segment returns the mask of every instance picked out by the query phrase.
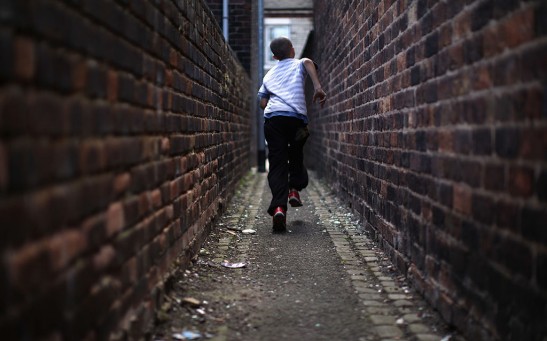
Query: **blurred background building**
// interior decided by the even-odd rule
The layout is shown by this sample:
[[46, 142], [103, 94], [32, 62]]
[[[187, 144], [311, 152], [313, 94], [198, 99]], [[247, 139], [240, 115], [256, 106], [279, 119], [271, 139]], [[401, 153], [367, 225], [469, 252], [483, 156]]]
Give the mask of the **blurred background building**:
[[270, 42], [277, 37], [284, 36], [288, 37], [293, 43], [296, 54], [296, 58], [300, 57], [309, 34], [313, 29], [313, 0], [300, 0], [296, 1], [288, 0], [264, 0], [264, 71], [267, 72], [276, 62], [273, 57], [269, 48]]

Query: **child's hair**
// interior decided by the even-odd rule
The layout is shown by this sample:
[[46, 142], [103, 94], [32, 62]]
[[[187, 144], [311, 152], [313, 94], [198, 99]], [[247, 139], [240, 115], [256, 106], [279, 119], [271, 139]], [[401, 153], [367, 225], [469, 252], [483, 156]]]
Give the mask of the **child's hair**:
[[278, 37], [271, 41], [270, 48], [273, 54], [278, 60], [282, 60], [283, 59], [288, 58], [289, 54], [290, 54], [292, 46], [292, 43], [288, 38], [284, 37]]

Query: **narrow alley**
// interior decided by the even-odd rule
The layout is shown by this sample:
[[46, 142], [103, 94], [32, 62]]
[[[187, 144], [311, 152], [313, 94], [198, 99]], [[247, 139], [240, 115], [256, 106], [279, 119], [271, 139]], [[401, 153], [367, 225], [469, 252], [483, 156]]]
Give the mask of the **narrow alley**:
[[[266, 174], [253, 171], [244, 178], [236, 195], [206, 241], [188, 269], [181, 269], [174, 275], [170, 290], [165, 295], [156, 328], [151, 332], [152, 340], [186, 340], [192, 337], [216, 340], [376, 340], [456, 341], [464, 339], [448, 327], [396, 271], [389, 259], [352, 213], [337, 200], [322, 181], [313, 176], [309, 187], [302, 194], [305, 205], [288, 211], [287, 232], [282, 234], [272, 233], [271, 218], [263, 213], [269, 202], [269, 191]], [[239, 268], [227, 268], [234, 263]]]
[[[0, 0], [0, 339], [10, 341], [335, 340], [348, 341], [547, 341], [547, 0]], [[284, 228], [285, 194], [297, 203], [300, 188], [305, 206], [288, 210], [288, 233], [272, 234], [272, 212], [277, 227]], [[308, 188], [303, 165], [313, 175]]]

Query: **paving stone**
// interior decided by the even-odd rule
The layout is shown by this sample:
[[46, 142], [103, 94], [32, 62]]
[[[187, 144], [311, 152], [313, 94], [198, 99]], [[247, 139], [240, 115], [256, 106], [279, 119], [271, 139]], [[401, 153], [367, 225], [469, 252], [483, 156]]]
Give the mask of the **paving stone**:
[[419, 323], [413, 323], [408, 326], [409, 331], [413, 333], [414, 334], [426, 334], [431, 332], [429, 331], [431, 331], [429, 327], [423, 324]]
[[396, 321], [396, 317], [389, 315], [371, 315], [370, 318], [375, 325], [394, 325]]
[[421, 321], [421, 318], [415, 313], [411, 313], [413, 314], [407, 314], [403, 316], [403, 319], [408, 323], [414, 323], [418, 321]]
[[393, 309], [390, 307], [386, 305], [387, 306], [370, 306], [366, 307], [367, 316], [368, 315], [389, 315]]
[[357, 292], [365, 294], [365, 293], [370, 294], [376, 294], [377, 292], [377, 290], [368, 287], [360, 286], [354, 286]]
[[363, 264], [357, 259], [352, 259], [350, 260], [346, 260], [344, 261], [344, 265], [349, 265], [362, 269], [361, 272], [365, 271], [364, 270]]
[[384, 289], [386, 292], [391, 293], [401, 293], [402, 291], [399, 287], [395, 286], [385, 286]]
[[390, 337], [394, 337], [399, 338], [403, 336], [403, 331], [402, 333], [401, 329], [396, 326], [376, 326], [374, 329], [378, 335], [382, 338]]
[[354, 258], [354, 256], [349, 254], [339, 254], [340, 258], [343, 260], [350, 260]]
[[[343, 263], [345, 272], [349, 275], [351, 283], [363, 306], [363, 318], [367, 318], [376, 326], [373, 331], [377, 334], [360, 338], [359, 340], [378, 340], [382, 341], [408, 339], [414, 340], [417, 334], [417, 340], [422, 341], [438, 340], [442, 339], [427, 325], [428, 321], [424, 321], [417, 315], [419, 307], [423, 306], [423, 301], [417, 296], [409, 295], [395, 278], [397, 274], [394, 270], [390, 259], [381, 248], [379, 248], [373, 234], [362, 234], [363, 230], [353, 222], [355, 218], [352, 214], [344, 213], [343, 206], [332, 198], [330, 191], [312, 183], [312, 191], [318, 195], [310, 195], [315, 204], [317, 214], [323, 221], [333, 242], [334, 247]], [[396, 321], [402, 317], [405, 325], [397, 325]]]
[[380, 294], [376, 293], [360, 293], [359, 296], [361, 299], [366, 300], [382, 300], [382, 296]]
[[403, 294], [388, 294], [388, 298], [392, 300], [403, 300], [408, 299], [408, 296]]
[[399, 307], [398, 310], [401, 314], [409, 314], [414, 312], [415, 311], [415, 307], [413, 305], [412, 307], [406, 306], [402, 306], [404, 307]]
[[384, 287], [397, 287], [397, 285], [394, 281], [390, 280], [392, 281], [382, 281], [381, 279], [381, 285]]
[[[365, 306], [385, 306], [385, 304], [383, 302], [375, 300], [364, 300], [362, 301]], [[362, 294], [358, 295], [361, 296], [361, 295]]]
[[378, 277], [378, 280], [383, 281], [388, 281], [393, 282], [393, 278], [385, 276], [382, 276]]
[[369, 278], [367, 276], [363, 275], [353, 275], [351, 278], [352, 280], [357, 281], [361, 281], [365, 282], [369, 280]]

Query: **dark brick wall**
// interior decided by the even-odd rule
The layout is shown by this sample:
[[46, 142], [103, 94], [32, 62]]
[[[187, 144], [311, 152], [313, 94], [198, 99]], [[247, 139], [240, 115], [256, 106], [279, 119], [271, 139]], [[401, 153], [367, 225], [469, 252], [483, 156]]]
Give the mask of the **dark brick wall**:
[[[236, 54], [241, 63], [250, 75], [251, 73], [251, 67], [252, 49], [256, 44], [252, 37], [254, 26], [255, 5], [252, 0], [229, 0], [228, 8], [229, 16], [229, 25], [228, 29], [229, 39], [229, 44]], [[223, 26], [222, 18], [223, 16], [223, 0], [206, 0], [221, 30]]]
[[315, 5], [315, 39], [313, 56], [321, 67], [320, 76], [329, 96], [325, 109], [310, 113], [311, 131], [308, 160], [309, 166], [324, 165], [317, 169], [363, 219], [401, 270], [405, 272], [417, 288], [448, 321], [460, 329], [471, 340], [542, 340], [547, 333], [547, 72], [547, 7], [545, 1], [489, 0], [412, 0], [334, 1], [316, 0]]
[[251, 99], [249, 78], [223, 39], [207, 5], [201, 0], [176, 1], [40, 0], [0, 2], [0, 335], [6, 340], [49, 338], [53, 339], [80, 340], [137, 338], [153, 320], [153, 312], [160, 299], [163, 282], [175, 263], [185, 266], [234, 190], [237, 182], [250, 166]]

